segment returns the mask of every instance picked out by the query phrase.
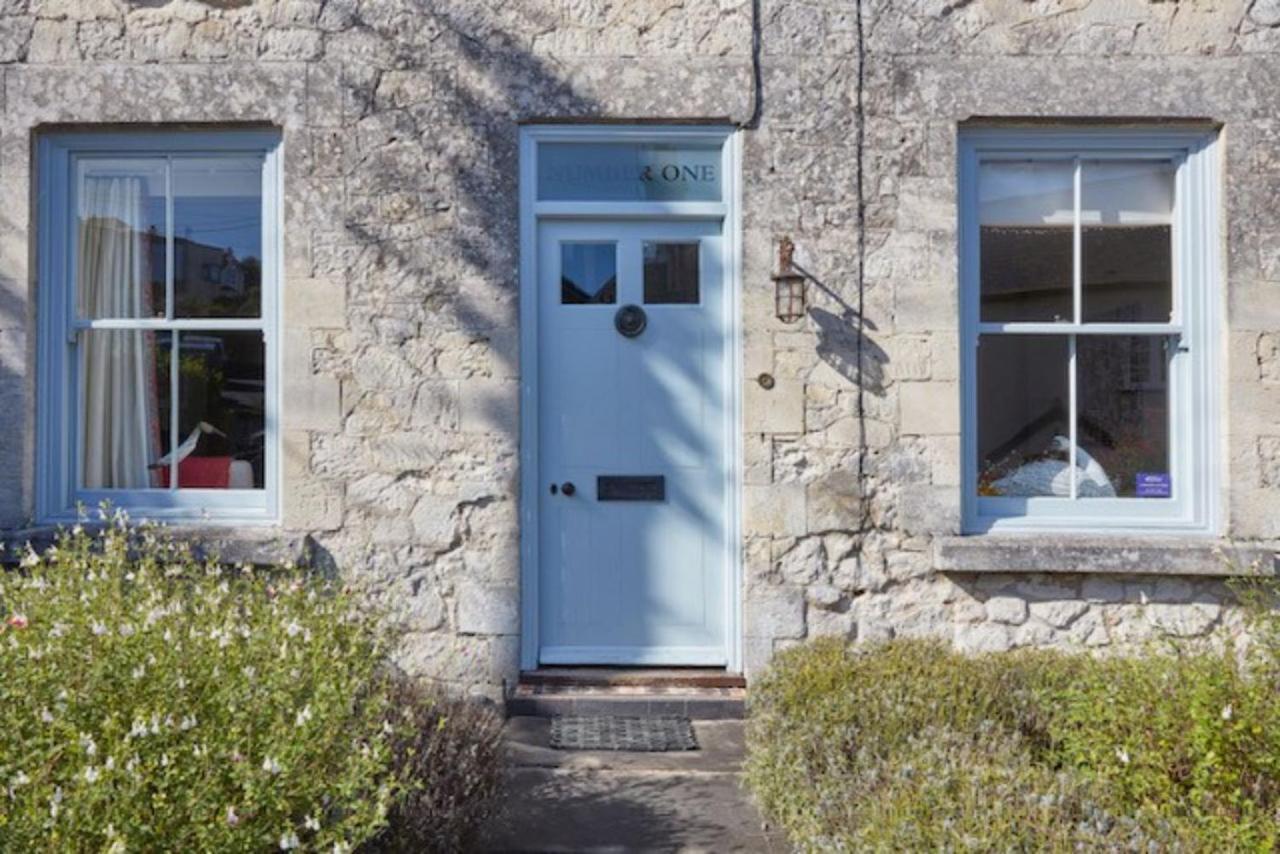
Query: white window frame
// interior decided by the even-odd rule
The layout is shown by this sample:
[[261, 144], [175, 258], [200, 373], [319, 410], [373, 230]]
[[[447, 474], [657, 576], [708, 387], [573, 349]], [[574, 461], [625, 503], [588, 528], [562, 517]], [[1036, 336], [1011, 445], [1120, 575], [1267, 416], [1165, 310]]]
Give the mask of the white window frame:
[[[36, 486], [36, 517], [42, 523], [73, 520], [82, 506], [92, 511], [104, 500], [138, 518], [180, 522], [209, 522], [231, 524], [270, 524], [279, 519], [280, 454], [279, 449], [279, 306], [282, 290], [282, 261], [280, 133], [270, 130], [176, 131], [66, 132], [41, 136], [38, 143], [37, 259], [38, 331]], [[73, 297], [74, 169], [79, 156], [164, 157], [183, 155], [238, 155], [263, 157], [262, 313], [259, 319], [225, 318], [157, 320], [153, 319], [76, 319]], [[91, 328], [220, 331], [261, 331], [264, 338], [265, 379], [264, 412], [264, 489], [125, 489], [91, 490], [78, 488], [77, 344], [83, 330]]]
[[[1180, 128], [1160, 129], [1103, 128], [1080, 130], [1039, 128], [962, 129], [959, 136], [959, 209], [962, 369], [962, 511], [964, 532], [1115, 532], [1213, 535], [1220, 529], [1218, 448], [1220, 293], [1219, 167], [1216, 131]], [[1176, 347], [1169, 369], [1170, 455], [1173, 495], [1170, 499], [978, 496], [977, 365], [979, 334], [1017, 334], [1171, 334]], [[983, 323], [980, 319], [978, 188], [979, 166], [986, 161], [1075, 160], [1074, 316], [1071, 322]], [[1080, 160], [1093, 159], [1166, 159], [1176, 167], [1173, 221], [1173, 311], [1170, 323], [1083, 323], [1081, 312], [1080, 249]], [[1076, 373], [1070, 372], [1070, 418], [1073, 444], [1076, 430]]]

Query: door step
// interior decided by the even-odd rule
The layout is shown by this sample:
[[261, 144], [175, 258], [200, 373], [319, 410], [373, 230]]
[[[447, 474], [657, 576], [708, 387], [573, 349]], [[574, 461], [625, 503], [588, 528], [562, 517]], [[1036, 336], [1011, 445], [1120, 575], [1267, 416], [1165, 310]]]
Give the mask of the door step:
[[746, 681], [740, 676], [714, 670], [626, 670], [611, 668], [550, 668], [521, 674], [520, 681], [507, 699], [508, 716], [554, 717], [563, 715], [646, 716], [683, 716], [696, 720], [721, 720], [740, 719], [745, 716]]

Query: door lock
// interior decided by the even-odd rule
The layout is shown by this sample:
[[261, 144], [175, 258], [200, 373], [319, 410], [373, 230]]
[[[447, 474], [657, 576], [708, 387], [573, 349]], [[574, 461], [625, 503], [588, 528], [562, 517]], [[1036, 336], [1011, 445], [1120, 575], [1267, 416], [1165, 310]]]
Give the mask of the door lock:
[[572, 497], [576, 492], [576, 486], [571, 482], [565, 482], [561, 487], [561, 492], [568, 497]]

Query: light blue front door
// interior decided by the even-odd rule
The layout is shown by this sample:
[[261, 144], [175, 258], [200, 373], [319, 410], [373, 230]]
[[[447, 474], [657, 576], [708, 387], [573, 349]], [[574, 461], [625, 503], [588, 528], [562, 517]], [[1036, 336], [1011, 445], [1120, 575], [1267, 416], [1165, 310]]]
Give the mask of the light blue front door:
[[551, 220], [538, 225], [539, 347], [539, 662], [547, 664], [726, 665], [726, 608], [728, 467], [725, 452], [727, 327], [722, 235], [720, 222]]

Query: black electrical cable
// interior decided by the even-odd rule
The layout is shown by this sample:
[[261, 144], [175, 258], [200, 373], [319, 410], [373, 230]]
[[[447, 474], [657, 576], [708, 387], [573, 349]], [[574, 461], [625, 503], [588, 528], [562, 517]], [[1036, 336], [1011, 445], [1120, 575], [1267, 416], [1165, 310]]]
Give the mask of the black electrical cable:
[[753, 130], [759, 127], [763, 112], [763, 78], [761, 54], [762, 48], [761, 0], [752, 0], [751, 9], [751, 26], [752, 34], [751, 53], [753, 96], [753, 102], [751, 116], [744, 122], [738, 126], [746, 130]]
[[866, 53], [863, 20], [863, 0], [855, 0], [856, 53], [857, 59], [856, 90], [856, 138], [855, 143], [857, 216], [857, 261], [856, 274], [857, 296], [857, 325], [856, 348], [858, 386], [856, 395], [859, 438], [857, 478], [860, 498], [860, 529], [865, 531], [870, 517], [869, 501], [866, 494], [866, 459], [869, 452], [865, 404], [865, 365], [864, 361], [865, 319], [866, 196], [864, 187], [865, 169], [865, 105], [864, 100]]

